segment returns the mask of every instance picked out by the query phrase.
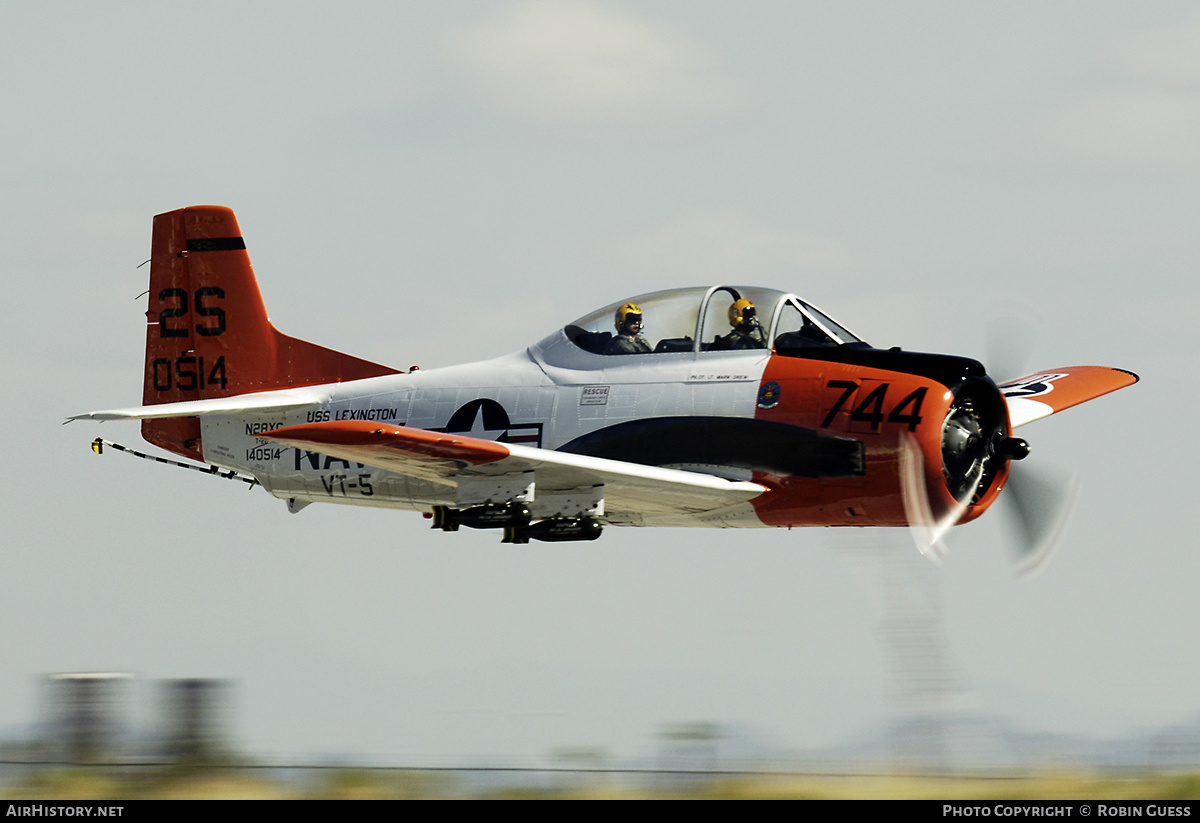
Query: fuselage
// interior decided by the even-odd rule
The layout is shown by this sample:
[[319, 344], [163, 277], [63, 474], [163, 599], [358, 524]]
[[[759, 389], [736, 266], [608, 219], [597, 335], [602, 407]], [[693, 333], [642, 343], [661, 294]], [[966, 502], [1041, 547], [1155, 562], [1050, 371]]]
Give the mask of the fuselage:
[[[296, 503], [327, 502], [421, 510], [454, 505], [455, 487], [280, 445], [260, 436], [286, 426], [345, 420], [371, 421], [649, 465], [683, 469], [761, 483], [770, 490], [757, 499], [716, 512], [652, 514], [630, 506], [606, 506], [604, 521], [614, 525], [732, 526], [905, 525], [907, 516], [899, 482], [901, 457], [906, 441], [920, 447], [935, 514], [955, 504], [944, 452], [944, 428], [958, 396], [973, 395], [972, 405], [1004, 408], [997, 391], [977, 362], [961, 358], [876, 350], [856, 339], [816, 341], [799, 333], [807, 305], [783, 293], [752, 292], [764, 311], [771, 348], [721, 352], [707, 343], [729, 327], [711, 320], [725, 286], [640, 297], [649, 313], [658, 308], [665, 334], [654, 353], [619, 356], [602, 353], [606, 308], [565, 327], [522, 352], [487, 361], [323, 385], [319, 404], [296, 412], [203, 417], [201, 423], [203, 458], [212, 464], [253, 475], [273, 495]], [[1006, 466], [979, 484], [964, 520], [981, 513], [1001, 487]], [[1007, 427], [1007, 417], [984, 423], [998, 430]]]

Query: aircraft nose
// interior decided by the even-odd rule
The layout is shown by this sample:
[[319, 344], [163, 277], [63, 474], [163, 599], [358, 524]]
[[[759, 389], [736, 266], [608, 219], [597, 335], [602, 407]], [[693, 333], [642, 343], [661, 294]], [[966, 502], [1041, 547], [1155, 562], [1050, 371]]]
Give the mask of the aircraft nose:
[[1007, 453], [1020, 451], [1014, 442], [1009, 444], [1004, 400], [993, 382], [985, 378], [969, 380], [957, 391], [942, 428], [942, 454], [943, 472], [950, 494], [963, 505], [971, 505], [988, 489], [997, 472], [1010, 458]]

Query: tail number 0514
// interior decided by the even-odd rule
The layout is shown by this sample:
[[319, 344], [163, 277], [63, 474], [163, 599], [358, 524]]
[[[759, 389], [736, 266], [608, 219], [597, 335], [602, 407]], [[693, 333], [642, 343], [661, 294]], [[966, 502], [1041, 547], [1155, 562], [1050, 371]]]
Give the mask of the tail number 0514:
[[220, 356], [206, 373], [204, 357], [185, 355], [173, 359], [161, 357], [153, 359], [150, 366], [152, 385], [156, 391], [163, 392], [175, 389], [182, 391], [191, 391], [200, 389], [206, 386], [216, 386], [224, 390], [227, 384], [225, 361], [224, 355]]

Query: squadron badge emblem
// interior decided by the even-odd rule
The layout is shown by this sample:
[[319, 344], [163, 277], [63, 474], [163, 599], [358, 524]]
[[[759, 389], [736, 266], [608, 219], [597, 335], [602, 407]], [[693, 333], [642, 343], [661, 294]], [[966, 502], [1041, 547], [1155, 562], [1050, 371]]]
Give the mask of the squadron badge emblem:
[[762, 385], [758, 394], [758, 407], [764, 409], [771, 409], [778, 405], [780, 394], [780, 387], [778, 383], [773, 380]]

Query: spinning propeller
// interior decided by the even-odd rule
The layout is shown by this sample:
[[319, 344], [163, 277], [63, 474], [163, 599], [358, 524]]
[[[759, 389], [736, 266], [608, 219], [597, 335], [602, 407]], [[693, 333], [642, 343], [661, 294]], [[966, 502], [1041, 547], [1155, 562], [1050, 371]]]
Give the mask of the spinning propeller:
[[[1029, 446], [1023, 439], [1011, 437], [1007, 429], [1003, 397], [968, 386], [957, 396], [943, 424], [941, 444], [941, 475], [955, 502], [946, 513], [935, 514], [929, 498], [927, 483], [939, 473], [927, 471], [921, 445], [910, 435], [903, 436], [901, 460], [901, 488], [912, 537], [920, 553], [938, 564], [948, 553], [943, 537], [989, 489], [999, 472], [1010, 467], [999, 503], [1007, 513], [1015, 573], [1021, 577], [1031, 577], [1042, 571], [1061, 539], [1072, 511], [1078, 487], [1077, 478], [1049, 469], [1016, 464], [1029, 454]], [[1019, 364], [1011, 363], [1028, 353], [1030, 346], [989, 333], [989, 348], [1001, 355], [991, 361], [1003, 364], [996, 370], [1003, 374], [1020, 374]]]

